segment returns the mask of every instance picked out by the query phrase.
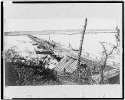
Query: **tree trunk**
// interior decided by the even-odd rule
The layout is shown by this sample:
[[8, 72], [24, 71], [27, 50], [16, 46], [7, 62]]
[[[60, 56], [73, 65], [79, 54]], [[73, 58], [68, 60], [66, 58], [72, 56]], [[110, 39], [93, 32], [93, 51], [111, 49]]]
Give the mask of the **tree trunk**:
[[87, 23], [87, 17], [85, 20], [85, 25], [83, 31], [83, 33], [81, 38], [79, 50], [78, 57], [78, 64], [77, 64], [79, 68], [80, 64], [80, 57], [81, 55], [83, 42], [86, 29]]
[[101, 84], [105, 83], [104, 82], [104, 69], [106, 68], [107, 56], [106, 57], [104, 63], [103, 67], [102, 65], [101, 68]]

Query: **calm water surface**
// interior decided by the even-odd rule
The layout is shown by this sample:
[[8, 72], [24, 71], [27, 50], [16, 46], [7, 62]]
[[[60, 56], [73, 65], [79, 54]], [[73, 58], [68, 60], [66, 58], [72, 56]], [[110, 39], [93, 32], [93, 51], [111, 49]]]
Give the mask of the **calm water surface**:
[[[94, 54], [90, 56], [96, 57], [93, 55], [99, 56], [97, 57], [101, 57], [100, 53], [103, 49], [102, 50], [102, 46], [99, 42], [99, 41], [104, 42], [106, 42], [114, 44], [116, 43], [115, 36], [115, 34], [111, 33], [113, 34], [104, 33], [106, 34], [86, 34], [84, 38], [83, 47], [83, 49], [81, 49], [85, 52], [89, 52], [87, 53]], [[34, 48], [31, 42], [33, 42], [26, 36], [5, 36], [4, 38], [4, 42], [5, 48], [9, 48], [9, 46], [17, 46], [22, 53], [22, 55], [26, 56], [28, 54], [26, 53], [25, 51], [24, 53], [25, 49], [29, 49], [30, 51], [34, 52]], [[80, 42], [81, 36], [81, 34], [76, 34], [78, 35], [33, 35], [43, 39], [49, 40], [49, 39], [62, 44], [66, 46], [67, 47], [69, 47], [69, 42], [74, 49], [79, 49]], [[113, 59], [113, 61], [117, 61], [118, 63], [119, 58], [120, 57], [117, 57], [118, 59]], [[109, 49], [110, 51], [110, 48]]]

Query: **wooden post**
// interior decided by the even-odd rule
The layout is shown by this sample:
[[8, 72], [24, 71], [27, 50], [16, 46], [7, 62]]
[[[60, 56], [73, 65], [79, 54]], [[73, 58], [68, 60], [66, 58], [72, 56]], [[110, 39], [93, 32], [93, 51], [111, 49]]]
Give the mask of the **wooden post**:
[[81, 39], [79, 48], [78, 59], [77, 67], [81, 66], [80, 65], [80, 58], [82, 50], [83, 41], [86, 29], [87, 23], [87, 17], [85, 20], [85, 23], [82, 36]]

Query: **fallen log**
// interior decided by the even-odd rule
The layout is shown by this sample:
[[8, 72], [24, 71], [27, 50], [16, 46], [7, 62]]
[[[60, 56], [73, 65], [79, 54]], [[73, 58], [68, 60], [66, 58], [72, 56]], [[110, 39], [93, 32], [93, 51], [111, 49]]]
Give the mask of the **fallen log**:
[[53, 54], [53, 52], [49, 50], [46, 50], [42, 51], [36, 51], [36, 54]]

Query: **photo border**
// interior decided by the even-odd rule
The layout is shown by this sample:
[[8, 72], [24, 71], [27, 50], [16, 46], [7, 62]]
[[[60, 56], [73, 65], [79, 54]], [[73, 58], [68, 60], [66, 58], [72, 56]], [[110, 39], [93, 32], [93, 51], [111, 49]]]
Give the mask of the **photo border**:
[[[122, 56], [122, 98], [111, 98], [114, 99], [124, 99], [124, 66], [123, 68], [124, 64], [124, 1], [12, 1], [13, 4], [35, 4], [39, 3], [40, 4], [44, 3], [48, 4], [55, 3], [122, 3], [122, 51], [123, 49]], [[3, 39], [4, 29], [4, 13], [3, 0], [1, 3], [1, 92], [2, 90], [1, 95], [1, 99], [3, 99], [4, 95], [4, 79], [3, 74], [4, 76], [3, 63], [3, 41], [4, 37]], [[92, 98], [95, 99], [104, 99], [104, 98]], [[48, 98], [44, 98], [42, 99], [46, 99]], [[91, 98], [87, 98], [85, 99], [89, 99]], [[105, 99], [109, 99], [110, 98], [106, 98]], [[26, 99], [28, 99], [27, 97]], [[69, 97], [68, 99], [70, 99]]]

